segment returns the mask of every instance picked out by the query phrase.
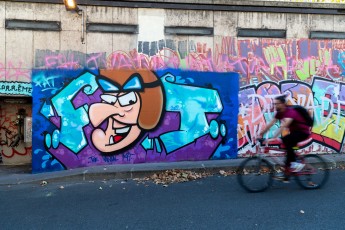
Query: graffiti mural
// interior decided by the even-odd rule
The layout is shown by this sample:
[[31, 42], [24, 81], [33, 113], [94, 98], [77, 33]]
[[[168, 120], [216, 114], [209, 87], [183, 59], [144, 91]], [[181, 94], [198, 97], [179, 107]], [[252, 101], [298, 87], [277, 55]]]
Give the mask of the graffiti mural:
[[33, 70], [33, 171], [38, 172], [108, 164], [118, 164], [152, 162], [166, 162], [188, 160], [201, 160], [235, 158], [237, 154], [238, 75], [234, 73], [222, 73], [183, 71], [176, 69], [168, 69], [155, 71], [139, 69], [56, 70]]
[[0, 151], [1, 161], [5, 164], [16, 164], [31, 163], [31, 140], [24, 142], [24, 116], [31, 116], [31, 104], [28, 98], [0, 98]]
[[[334, 150], [338, 152], [342, 150], [342, 145], [344, 138], [345, 124], [342, 109], [344, 106], [344, 102], [342, 99], [345, 95], [342, 91], [343, 83], [335, 83], [332, 81], [317, 77], [314, 77], [313, 81], [310, 85], [299, 81], [282, 81], [278, 84], [274, 82], [266, 82], [256, 86], [252, 86], [241, 89], [239, 95], [240, 99], [239, 121], [238, 128], [239, 132], [238, 145], [241, 151], [246, 146], [250, 146], [252, 139], [274, 116], [272, 102], [275, 97], [284, 93], [288, 95], [288, 103], [302, 105], [312, 112], [315, 122], [312, 131], [313, 141], [319, 144], [317, 149], [310, 148], [306, 151], [328, 152], [324, 149], [320, 149], [320, 145]], [[266, 134], [267, 137], [273, 136], [273, 134], [278, 127], [278, 124], [271, 129], [271, 133]], [[239, 151], [243, 156], [249, 152]]]
[[16, 82], [21, 81], [26, 82], [30, 82], [31, 80], [31, 70], [23, 68], [24, 64], [22, 61], [11, 61], [11, 60], [6, 63], [1, 63], [0, 61], [0, 81], [4, 82], [5, 81], [9, 81]]
[[216, 43], [214, 50], [203, 43], [191, 41], [184, 41], [162, 40], [155, 42], [149, 42], [139, 41], [137, 49], [129, 51], [115, 51], [109, 54], [101, 53], [83, 54], [79, 52], [55, 52], [47, 50], [37, 50], [35, 67], [47, 69], [73, 69], [78, 68], [99, 69], [140, 69], [157, 70], [170, 68], [190, 71], [213, 72], [236, 72], [240, 74], [240, 86], [242, 87], [267, 81], [273, 81], [278, 82], [282, 80], [293, 79], [311, 83], [313, 76], [317, 76], [336, 81], [342, 81], [345, 75], [345, 40], [320, 40], [298, 39], [249, 39], [241, 40], [231, 37], [223, 37], [220, 43]]
[[36, 50], [35, 59], [35, 68], [41, 68], [43, 67], [47, 69], [77, 69], [81, 67], [85, 67], [86, 68], [91, 69], [106, 68], [106, 54], [102, 52], [98, 53], [85, 54], [81, 52], [75, 51], [60, 51], [40, 50]]
[[[96, 128], [91, 135], [91, 141], [100, 152], [107, 153], [116, 153], [116, 151], [123, 149], [132, 144], [141, 134], [145, 130], [150, 130], [156, 127], [162, 115], [164, 100], [163, 90], [161, 81], [151, 71], [124, 71], [104, 70], [100, 72], [97, 82], [101, 89], [102, 93], [100, 97], [102, 101], [91, 105], [89, 111], [89, 117], [92, 124]], [[107, 119], [107, 127], [105, 131], [101, 128], [101, 124]], [[118, 100], [118, 106], [115, 105]]]
[[[252, 139], [273, 116], [272, 98], [282, 93], [289, 93], [289, 104], [300, 104], [305, 106], [312, 112], [316, 122], [313, 128], [313, 142], [300, 151], [324, 153], [344, 152], [344, 103], [343, 82], [345, 74], [345, 40], [273, 39], [240, 39], [232, 37], [223, 37], [219, 42], [214, 44], [214, 50], [205, 43], [192, 41], [176, 41], [169, 39], [150, 42], [140, 40], [137, 47], [131, 50], [119, 50], [109, 53], [99, 53], [85, 54], [73, 51], [59, 51], [37, 50], [35, 67], [45, 70], [36, 71], [33, 77], [36, 90], [43, 90], [37, 112], [46, 122], [41, 130], [45, 146], [39, 146], [38, 157], [44, 157], [45, 166], [36, 167], [40, 170], [48, 169], [54, 163], [57, 168], [72, 168], [80, 165], [79, 157], [84, 159], [82, 166], [101, 164], [174, 161], [178, 160], [221, 159], [246, 156], [255, 150], [251, 147]], [[234, 137], [227, 136], [230, 129], [228, 122], [227, 108], [226, 87], [213, 85], [215, 77], [210, 73], [229, 73], [238, 72], [239, 80], [237, 138], [237, 153], [232, 152], [231, 148], [223, 144], [206, 157], [199, 157], [192, 154], [183, 155], [192, 142], [196, 139], [192, 133], [204, 134], [204, 125], [207, 130], [223, 130], [227, 131], [224, 139], [229, 140]], [[217, 91], [222, 103], [221, 109], [203, 107], [207, 112], [196, 106], [200, 101], [191, 104], [195, 110], [183, 110], [181, 106], [190, 99], [187, 92], [192, 92], [213, 98], [214, 104], [218, 101], [210, 89]], [[155, 115], [148, 116], [156, 121], [146, 124], [141, 120], [147, 117], [143, 92], [156, 90], [155, 96], [149, 96], [154, 103]], [[146, 70], [150, 74], [143, 78], [141, 73], [136, 77], [136, 70]], [[126, 69], [127, 73], [118, 78], [114, 73]], [[201, 84], [201, 78], [197, 77], [203, 71], [206, 80]], [[71, 144], [67, 134], [75, 136], [75, 142]], [[102, 154], [87, 157], [86, 151]], [[72, 105], [64, 98], [69, 96], [74, 99]], [[196, 71], [193, 77], [185, 76], [189, 71]], [[90, 71], [84, 76], [82, 72], [83, 67]], [[207, 114], [206, 127], [204, 117], [197, 114]], [[217, 123], [212, 122], [212, 115], [216, 117]], [[267, 135], [272, 135], [278, 124]], [[190, 123], [191, 117], [195, 117], [195, 123]], [[132, 110], [126, 112], [126, 106], [130, 106]], [[218, 143], [208, 141], [210, 146]], [[118, 104], [118, 108], [113, 108], [113, 103]], [[179, 119], [178, 125], [171, 122]], [[74, 121], [73, 117], [82, 118]], [[75, 154], [66, 155], [68, 151]], [[180, 94], [179, 101], [175, 96]], [[133, 119], [122, 119], [127, 116]], [[64, 156], [61, 161], [59, 154]], [[77, 130], [70, 129], [77, 126]], [[190, 132], [183, 132], [189, 128]]]

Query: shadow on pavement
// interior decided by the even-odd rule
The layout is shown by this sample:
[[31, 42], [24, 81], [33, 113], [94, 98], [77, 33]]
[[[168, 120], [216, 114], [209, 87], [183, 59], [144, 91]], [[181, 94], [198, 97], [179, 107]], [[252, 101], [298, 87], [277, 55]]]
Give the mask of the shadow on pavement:
[[6, 165], [0, 164], [0, 175], [4, 175], [9, 174], [7, 175], [16, 174], [31, 174], [32, 172], [32, 168], [31, 164], [15, 165]]

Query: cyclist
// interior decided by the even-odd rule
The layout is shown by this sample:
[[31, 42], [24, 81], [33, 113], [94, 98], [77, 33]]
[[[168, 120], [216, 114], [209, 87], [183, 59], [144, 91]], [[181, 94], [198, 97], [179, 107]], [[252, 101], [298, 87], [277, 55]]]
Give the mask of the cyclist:
[[271, 139], [267, 139], [264, 143], [268, 143], [274, 140], [281, 134], [284, 129], [288, 129], [290, 134], [284, 135], [281, 139], [287, 151], [287, 154], [285, 162], [285, 170], [284, 175], [278, 178], [281, 179], [285, 182], [289, 183], [289, 172], [299, 172], [305, 165], [297, 162], [296, 161], [296, 156], [295, 152], [293, 148], [298, 144], [296, 143], [306, 140], [311, 134], [311, 127], [305, 124], [305, 120], [300, 113], [286, 104], [286, 95], [282, 95], [274, 98], [274, 104], [276, 112], [274, 118], [270, 122], [259, 134], [260, 139], [279, 119], [280, 123], [280, 127]]

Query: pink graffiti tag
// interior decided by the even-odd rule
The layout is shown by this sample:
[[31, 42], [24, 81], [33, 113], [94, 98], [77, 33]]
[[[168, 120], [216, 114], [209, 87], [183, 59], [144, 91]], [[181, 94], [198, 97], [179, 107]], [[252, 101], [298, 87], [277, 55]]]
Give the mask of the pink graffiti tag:
[[7, 68], [5, 64], [1, 63], [0, 64], [0, 80], [5, 81], [23, 81], [24, 79], [28, 81], [32, 80], [31, 79], [30, 70], [22, 67], [23, 63], [24, 62], [19, 61], [17, 65], [16, 65], [11, 61], [10, 60], [7, 64]]

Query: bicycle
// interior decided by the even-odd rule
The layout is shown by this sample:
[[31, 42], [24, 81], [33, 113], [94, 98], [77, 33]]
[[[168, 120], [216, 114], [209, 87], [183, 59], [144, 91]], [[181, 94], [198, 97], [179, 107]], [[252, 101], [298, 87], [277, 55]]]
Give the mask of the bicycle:
[[[277, 179], [277, 174], [280, 172], [284, 172], [284, 163], [276, 159], [282, 155], [286, 155], [286, 151], [283, 147], [281, 142], [278, 142], [267, 145], [263, 144], [264, 139], [260, 139], [253, 144], [256, 146], [256, 152], [242, 162], [238, 168], [237, 177], [238, 181], [242, 188], [251, 193], [262, 192], [271, 187], [273, 183], [273, 179]], [[327, 163], [321, 156], [314, 154], [307, 154], [305, 155], [296, 153], [298, 162], [305, 164], [302, 170], [298, 172], [287, 171], [291, 178], [295, 178], [298, 185], [305, 189], [318, 189], [324, 186], [329, 177], [329, 168], [327, 167]], [[311, 137], [306, 140], [297, 144], [297, 145], [294, 149], [296, 150], [303, 146], [305, 146], [312, 141]]]

